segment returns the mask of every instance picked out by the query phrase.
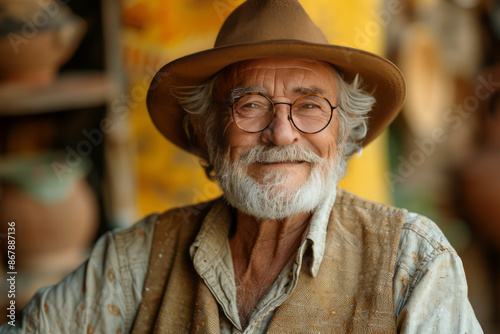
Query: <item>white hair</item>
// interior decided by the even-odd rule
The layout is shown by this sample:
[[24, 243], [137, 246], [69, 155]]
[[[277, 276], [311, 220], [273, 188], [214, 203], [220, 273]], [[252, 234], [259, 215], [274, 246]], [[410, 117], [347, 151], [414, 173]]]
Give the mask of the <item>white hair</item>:
[[[362, 143], [367, 133], [367, 124], [368, 114], [375, 102], [375, 98], [370, 94], [364, 91], [361, 77], [358, 74], [350, 84], [344, 81], [341, 74], [332, 66], [332, 68], [335, 73], [337, 88], [337, 97], [338, 105], [337, 109], [339, 117], [339, 131], [337, 139], [337, 143], [342, 143], [347, 134], [344, 150], [344, 157], [347, 161], [362, 148]], [[220, 145], [221, 136], [220, 131], [216, 131], [216, 119], [217, 109], [221, 106], [215, 104], [214, 97], [217, 87], [217, 81], [223, 71], [221, 71], [206, 82], [198, 86], [178, 88], [175, 93], [182, 108], [189, 114], [195, 116], [196, 127], [204, 138], [208, 149], [208, 157], [214, 156], [215, 152], [210, 152], [213, 147]], [[196, 134], [192, 133], [185, 125], [185, 130], [189, 138], [191, 138], [191, 145], [199, 148], [199, 144], [196, 139]], [[213, 166], [212, 162], [207, 161], [204, 165], [205, 170], [208, 176], [213, 178]]]
[[[256, 145], [243, 152], [239, 158], [233, 161], [223, 151], [221, 147], [217, 147], [215, 156], [213, 157], [217, 180], [224, 193], [225, 199], [235, 208], [259, 220], [271, 219], [276, 220], [281, 220], [303, 212], [313, 212], [330, 194], [345, 174], [346, 166], [345, 159], [339, 155], [326, 159], [317, 155], [312, 148], [297, 145], [275, 146], [268, 146]], [[300, 177], [294, 170], [283, 169], [268, 171], [264, 174], [257, 174], [251, 177], [248, 170], [253, 163], [270, 163], [297, 160], [307, 162], [311, 165], [310, 174], [302, 184], [294, 184]]]

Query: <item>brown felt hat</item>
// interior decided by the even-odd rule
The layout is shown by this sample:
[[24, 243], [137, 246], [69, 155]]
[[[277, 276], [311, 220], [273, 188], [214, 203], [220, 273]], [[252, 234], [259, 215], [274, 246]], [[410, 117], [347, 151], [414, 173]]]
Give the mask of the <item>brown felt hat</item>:
[[203, 155], [191, 146], [183, 125], [183, 121], [187, 114], [178, 103], [173, 93], [177, 87], [199, 85], [227, 66], [242, 61], [254, 59], [284, 57], [320, 60], [333, 64], [340, 72], [345, 80], [351, 82], [357, 73], [362, 77], [366, 90], [373, 93], [376, 103], [369, 114], [368, 133], [363, 142], [364, 147], [380, 134], [392, 121], [401, 109], [405, 96], [405, 82], [400, 70], [391, 62], [372, 53], [352, 48], [329, 44], [323, 33], [313, 22], [297, 0], [248, 0], [233, 11], [224, 23], [215, 42], [214, 48], [189, 55], [170, 62], [161, 68], [152, 81], [147, 98], [147, 106], [153, 122], [164, 136], [179, 147], [198, 155]]

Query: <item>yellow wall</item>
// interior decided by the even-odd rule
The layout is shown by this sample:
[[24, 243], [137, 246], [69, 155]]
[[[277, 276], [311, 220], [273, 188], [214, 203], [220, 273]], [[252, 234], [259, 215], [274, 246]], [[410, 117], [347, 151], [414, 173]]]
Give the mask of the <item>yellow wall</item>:
[[[171, 207], [206, 200], [220, 195], [220, 191], [216, 185], [206, 180], [203, 172], [198, 163], [197, 158], [178, 149], [161, 137], [149, 120], [143, 98], [138, 92], [147, 88], [147, 82], [152, 79], [152, 73], [165, 63], [183, 55], [211, 47], [224, 18], [242, 1], [238, 0], [179, 0], [175, 1], [149, 0], [130, 0], [125, 2], [124, 18], [128, 25], [124, 40], [126, 65], [133, 83], [131, 98], [131, 121], [138, 154], [137, 159], [138, 185], [138, 205], [142, 214], [164, 210]], [[324, 32], [331, 43], [361, 48], [378, 54], [382, 54], [385, 34], [383, 27], [373, 14], [379, 11], [380, 0], [360, 0], [342, 1], [320, 0], [300, 0], [303, 6], [317, 24]], [[390, 201], [388, 186], [385, 182], [383, 173], [387, 168], [386, 136], [384, 135], [366, 148], [360, 159], [354, 158], [350, 163], [348, 176], [342, 182], [342, 186], [362, 196], [386, 203]]]

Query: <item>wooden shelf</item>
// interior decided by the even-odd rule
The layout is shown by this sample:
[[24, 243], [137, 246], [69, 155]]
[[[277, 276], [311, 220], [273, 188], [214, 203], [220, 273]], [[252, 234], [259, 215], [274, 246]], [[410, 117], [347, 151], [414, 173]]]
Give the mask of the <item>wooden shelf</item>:
[[36, 114], [88, 108], [99, 106], [105, 106], [113, 98], [117, 96], [118, 92], [118, 88], [107, 78], [106, 74], [97, 72], [91, 73], [72, 73], [62, 75], [48, 86], [31, 88], [17, 85], [0, 86], [0, 115], [8, 116]]

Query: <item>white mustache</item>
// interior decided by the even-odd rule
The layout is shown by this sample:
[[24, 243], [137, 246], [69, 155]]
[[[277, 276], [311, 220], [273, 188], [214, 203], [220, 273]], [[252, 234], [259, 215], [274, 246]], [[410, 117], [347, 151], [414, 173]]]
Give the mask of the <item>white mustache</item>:
[[246, 166], [256, 163], [268, 163], [291, 162], [308, 162], [314, 164], [324, 162], [325, 159], [316, 154], [312, 149], [295, 145], [290, 145], [286, 146], [255, 146], [243, 152], [239, 158], [240, 162]]

